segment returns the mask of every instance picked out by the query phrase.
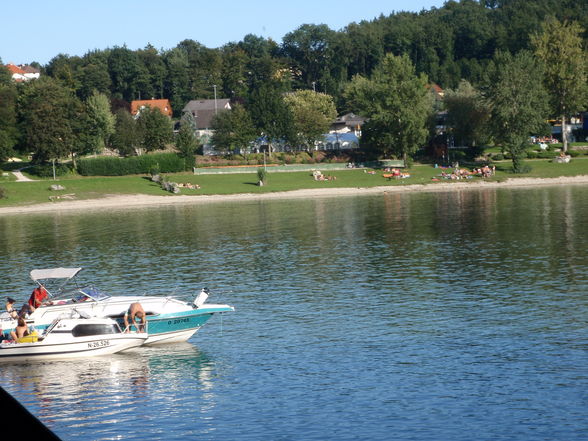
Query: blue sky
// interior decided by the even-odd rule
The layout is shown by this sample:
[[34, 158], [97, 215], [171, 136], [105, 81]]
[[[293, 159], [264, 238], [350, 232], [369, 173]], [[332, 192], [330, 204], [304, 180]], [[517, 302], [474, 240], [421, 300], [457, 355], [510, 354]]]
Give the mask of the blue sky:
[[222, 0], [166, 2], [159, 0], [31, 0], [23, 2], [4, 1], [2, 5], [2, 22], [0, 26], [0, 59], [5, 63], [24, 64], [34, 61], [45, 64], [60, 53], [80, 56], [91, 50], [125, 45], [132, 50], [143, 48], [149, 43], [158, 49], [171, 49], [184, 39], [193, 39], [212, 49], [232, 41], [240, 41], [246, 34], [253, 34], [281, 42], [284, 35], [307, 23], [326, 24], [333, 30], [339, 30], [350, 23], [373, 19], [381, 14], [388, 15], [393, 12], [410, 11], [442, 7], [445, 0], [369, 0], [365, 1], [349, 0], [300, 0], [287, 2], [276, 0], [222, 1]]

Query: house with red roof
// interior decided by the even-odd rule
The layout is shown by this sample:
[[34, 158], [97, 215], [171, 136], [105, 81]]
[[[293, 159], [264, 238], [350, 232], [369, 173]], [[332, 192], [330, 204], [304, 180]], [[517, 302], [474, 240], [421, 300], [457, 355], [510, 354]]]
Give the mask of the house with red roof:
[[7, 64], [6, 66], [12, 76], [12, 79], [17, 82], [23, 82], [28, 81], [34, 79], [38, 79], [40, 76], [40, 70], [28, 65], [21, 65]]
[[147, 107], [156, 108], [160, 110], [162, 114], [166, 115], [171, 118], [173, 113], [170, 103], [168, 99], [153, 99], [149, 100], [136, 100], [131, 102], [131, 114], [136, 117], [140, 114], [141, 110]]

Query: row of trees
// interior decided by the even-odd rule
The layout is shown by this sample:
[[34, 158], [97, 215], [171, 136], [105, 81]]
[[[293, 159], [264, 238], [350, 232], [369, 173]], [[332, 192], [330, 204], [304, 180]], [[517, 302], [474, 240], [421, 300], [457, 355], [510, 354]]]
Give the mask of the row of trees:
[[[14, 153], [14, 147], [26, 154], [32, 153], [34, 162], [40, 163], [70, 157], [75, 167], [77, 157], [100, 151], [107, 145], [116, 149], [124, 156], [165, 148], [172, 141], [173, 133], [170, 119], [155, 109], [146, 108], [136, 120], [126, 109], [119, 109], [114, 115], [111, 110], [111, 100], [105, 94], [95, 91], [83, 101], [77, 97], [73, 92], [58, 81], [48, 77], [15, 86], [11, 84], [0, 85], [0, 99], [2, 103], [0, 115], [0, 160], [4, 161]], [[192, 131], [190, 150], [193, 154], [196, 147], [196, 140]], [[184, 145], [179, 141], [179, 148]]]
[[[547, 122], [549, 115], [556, 115], [562, 120], [564, 151], [568, 149], [565, 125], [566, 118], [588, 107], [588, 58], [581, 38], [583, 30], [578, 23], [560, 22], [553, 17], [543, 22], [538, 32], [531, 35], [531, 50], [523, 50], [513, 54], [508, 51], [498, 51], [489, 63], [483, 76], [476, 86], [463, 78], [456, 89], [448, 89], [442, 106], [448, 111], [448, 124], [450, 132], [463, 145], [475, 146], [492, 142], [502, 146], [512, 157], [515, 171], [523, 171], [522, 163], [531, 134], [550, 134], [551, 129]], [[395, 156], [407, 159], [426, 143], [433, 132], [435, 112], [439, 110], [429, 90], [430, 81], [426, 74], [418, 72], [408, 54], [397, 56], [388, 53], [374, 69], [370, 76], [356, 75], [343, 88], [341, 98], [347, 107], [369, 119], [362, 129], [361, 146], [371, 156]], [[276, 125], [275, 137], [288, 138], [288, 133], [301, 133], [310, 121], [317, 121], [321, 102], [307, 98], [320, 95], [309, 91], [286, 95], [284, 101], [291, 104], [305, 96], [306, 103], [291, 119], [297, 123], [292, 132], [288, 132], [286, 123]], [[245, 107], [238, 107], [221, 132], [231, 132], [236, 144], [242, 141], [238, 133], [252, 121]], [[280, 103], [264, 95], [263, 102], [273, 106], [268, 114], [273, 122], [281, 121], [279, 108], [271, 103]], [[301, 145], [310, 146], [316, 138], [309, 136]]]
[[552, 115], [561, 120], [563, 148], [564, 152], [568, 150], [566, 122], [568, 118], [588, 108], [588, 56], [582, 40], [584, 29], [576, 22], [561, 22], [551, 17], [541, 25], [540, 31], [530, 35], [532, 51], [520, 51], [514, 55], [508, 52], [498, 52], [489, 65], [483, 82], [476, 88], [464, 79], [456, 90], [449, 90], [444, 101], [449, 113], [449, 123], [455, 136], [466, 145], [483, 144], [490, 139], [503, 146], [511, 153], [516, 169], [520, 168], [520, 161], [528, 144], [529, 134], [550, 134], [551, 128], [546, 120]]
[[[521, 139], [540, 129], [538, 121], [555, 114], [565, 119], [586, 105], [586, 64], [584, 31], [588, 15], [571, 0], [519, 0], [485, 1], [447, 1], [444, 7], [418, 13], [400, 13], [350, 25], [338, 32], [323, 25], [304, 25], [284, 37], [282, 44], [251, 35], [215, 50], [188, 39], [171, 50], [159, 51], [151, 46], [135, 51], [122, 47], [92, 51], [82, 57], [56, 56], [43, 70], [42, 80], [17, 87], [0, 70], [0, 158], [16, 146], [25, 152], [34, 151], [36, 159], [44, 160], [87, 153], [107, 143], [124, 154], [158, 148], [171, 140], [171, 130], [155, 112], [147, 112], [135, 121], [124, 109], [132, 99], [170, 97], [176, 116], [189, 99], [212, 98], [214, 85], [235, 103], [233, 112], [218, 114], [214, 143], [227, 148], [241, 147], [261, 134], [271, 142], [278, 140], [303, 148], [310, 146], [337, 112], [352, 111], [370, 118], [363, 131], [362, 146], [375, 155], [408, 156], [427, 141], [427, 120], [435, 109], [425, 86], [435, 81], [448, 89], [445, 99], [453, 132], [472, 145], [492, 139], [505, 145], [520, 142], [503, 136], [515, 128]], [[183, 120], [176, 144], [180, 150], [188, 152], [194, 147], [189, 120]], [[553, 20], [541, 25], [547, 14], [576, 18], [579, 23]], [[533, 112], [525, 114], [527, 103], [533, 103]], [[519, 83], [512, 77], [522, 69]], [[513, 105], [520, 96], [524, 102]], [[514, 72], [502, 72], [509, 66]]]
[[286, 34], [281, 43], [249, 34], [241, 42], [230, 42], [219, 48], [208, 48], [194, 40], [184, 40], [172, 49], [159, 50], [150, 45], [138, 50], [132, 50], [124, 46], [90, 51], [81, 57], [59, 54], [41, 69], [43, 74], [60, 80], [84, 100], [96, 90], [111, 97], [129, 102], [136, 99], [169, 98], [177, 117], [187, 101], [198, 98], [212, 98], [215, 85], [224, 97], [246, 99], [268, 80], [278, 80], [284, 90], [313, 89], [333, 96], [339, 109], [345, 104], [341, 99], [345, 84], [356, 75], [369, 76], [389, 52], [395, 55], [408, 54], [417, 72], [427, 74], [429, 80], [445, 88], [456, 88], [462, 78], [477, 86], [484, 81], [484, 73], [497, 51], [517, 52], [531, 49], [531, 34], [538, 29], [547, 16], [552, 15], [560, 20], [577, 21], [585, 30], [588, 26], [585, 3], [572, 0], [448, 0], [443, 7], [412, 13], [401, 12], [351, 24], [340, 30], [333, 30], [322, 24], [306, 24]]

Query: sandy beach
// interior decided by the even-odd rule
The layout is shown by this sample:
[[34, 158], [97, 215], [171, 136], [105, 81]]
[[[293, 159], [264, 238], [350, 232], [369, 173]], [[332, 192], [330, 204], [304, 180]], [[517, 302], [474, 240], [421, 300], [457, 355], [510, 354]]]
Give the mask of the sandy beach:
[[411, 184], [391, 186], [381, 186], [365, 188], [340, 188], [304, 189], [285, 192], [277, 192], [258, 194], [249, 193], [226, 195], [197, 195], [189, 196], [183, 195], [155, 196], [139, 194], [131, 195], [113, 195], [97, 199], [77, 200], [68, 200], [21, 206], [4, 207], [0, 209], [0, 215], [57, 212], [82, 210], [127, 209], [154, 206], [180, 205], [258, 200], [303, 199], [322, 197], [351, 196], [409, 192], [439, 192], [507, 188], [531, 188], [541, 186], [580, 185], [588, 185], [588, 175], [571, 177], [547, 178], [514, 178], [502, 182], [466, 181], [453, 181], [424, 184]]

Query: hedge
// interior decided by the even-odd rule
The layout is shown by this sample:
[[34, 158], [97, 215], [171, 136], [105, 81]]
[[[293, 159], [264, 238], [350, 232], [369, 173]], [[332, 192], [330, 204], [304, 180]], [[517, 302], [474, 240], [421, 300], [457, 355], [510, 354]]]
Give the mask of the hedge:
[[136, 174], [146, 174], [155, 171], [163, 173], [172, 173], [185, 171], [186, 166], [185, 159], [173, 153], [162, 153], [160, 154], [151, 154], [134, 157], [123, 158], [113, 157], [104, 157], [83, 159], [78, 161], [77, 168], [79, 174], [85, 176], [120, 176]]

